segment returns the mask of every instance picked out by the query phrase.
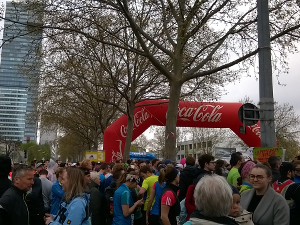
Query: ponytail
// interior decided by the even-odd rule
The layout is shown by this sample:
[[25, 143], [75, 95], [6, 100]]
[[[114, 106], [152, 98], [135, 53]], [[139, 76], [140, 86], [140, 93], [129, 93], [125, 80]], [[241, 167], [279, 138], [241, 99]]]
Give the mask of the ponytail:
[[158, 180], [159, 183], [162, 187], [162, 185], [165, 180], [166, 171], [166, 167], [164, 168], [159, 171], [159, 175]]
[[126, 181], [126, 174], [128, 174], [124, 172], [122, 175], [121, 173], [121, 175], [117, 181], [117, 187], [121, 186], [123, 182], [124, 184]]
[[178, 174], [178, 172], [176, 168], [173, 168], [175, 167], [171, 164], [168, 164], [165, 168], [160, 170], [158, 180], [158, 181], [161, 186], [163, 182], [171, 183], [172, 182], [175, 180]]

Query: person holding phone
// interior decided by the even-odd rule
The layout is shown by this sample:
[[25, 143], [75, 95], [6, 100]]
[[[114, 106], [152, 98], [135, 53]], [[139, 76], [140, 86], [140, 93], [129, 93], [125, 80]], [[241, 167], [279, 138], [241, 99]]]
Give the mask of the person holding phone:
[[115, 192], [113, 198], [113, 221], [112, 225], [133, 225], [134, 223], [134, 211], [145, 202], [141, 199], [137, 201], [135, 203], [133, 199], [132, 191], [135, 191], [136, 186], [137, 188], [137, 184], [139, 181], [139, 175], [135, 172], [134, 171], [127, 173], [123, 173], [120, 177], [118, 181], [118, 185], [119, 187]]

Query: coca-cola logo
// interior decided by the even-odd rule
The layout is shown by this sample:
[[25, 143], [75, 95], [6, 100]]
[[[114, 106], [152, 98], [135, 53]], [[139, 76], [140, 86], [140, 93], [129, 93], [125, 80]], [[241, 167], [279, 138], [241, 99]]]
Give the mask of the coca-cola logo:
[[255, 133], [259, 138], [261, 134], [260, 127], [258, 124], [254, 124], [256, 125], [250, 126], [249, 127], [253, 133]]
[[[138, 127], [142, 124], [149, 118], [152, 116], [144, 109], [146, 108], [142, 108], [142, 109], [134, 114], [133, 123], [133, 129], [137, 128]], [[120, 129], [121, 136], [124, 138], [126, 138], [127, 134], [127, 126], [123, 125], [122, 125]]]
[[178, 108], [178, 120], [186, 121], [190, 121], [199, 122], [197, 121], [204, 122], [217, 122], [221, 121], [221, 119], [222, 113], [218, 112], [224, 106], [216, 105], [202, 105], [197, 108], [193, 107], [186, 107]]

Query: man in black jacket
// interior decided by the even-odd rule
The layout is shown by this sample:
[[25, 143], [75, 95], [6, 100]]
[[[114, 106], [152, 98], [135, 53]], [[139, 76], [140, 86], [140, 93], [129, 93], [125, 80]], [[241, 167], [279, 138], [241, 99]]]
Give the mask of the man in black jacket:
[[198, 171], [196, 171], [197, 178], [195, 182], [195, 186], [199, 181], [200, 179], [206, 175], [212, 175], [212, 173], [215, 169], [215, 163], [214, 158], [213, 156], [208, 154], [203, 154], [205, 155], [201, 155], [198, 160], [200, 168]]
[[8, 177], [9, 173], [11, 170], [11, 159], [7, 156], [3, 156], [5, 155], [1, 156], [0, 157], [0, 198], [4, 193], [5, 191], [11, 187], [11, 182]]
[[193, 185], [193, 181], [196, 177], [195, 159], [193, 157], [189, 156], [186, 159], [186, 166], [180, 174], [179, 193], [178, 197], [181, 202], [186, 196], [188, 188], [192, 183]]
[[17, 166], [13, 169], [12, 178], [13, 185], [4, 193], [0, 199], [0, 224], [7, 225], [29, 225], [29, 219], [27, 207], [25, 199], [26, 192], [30, 190], [33, 184], [33, 176], [34, 178], [33, 169], [30, 167], [22, 164]]

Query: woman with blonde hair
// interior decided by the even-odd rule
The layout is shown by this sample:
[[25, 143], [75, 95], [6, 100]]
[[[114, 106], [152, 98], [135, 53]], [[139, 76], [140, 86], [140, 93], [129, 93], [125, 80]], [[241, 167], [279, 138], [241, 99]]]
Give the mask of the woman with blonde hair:
[[88, 210], [89, 198], [85, 192], [86, 184], [84, 178], [84, 174], [81, 170], [72, 167], [68, 167], [63, 174], [63, 178], [61, 182], [65, 194], [58, 213], [57, 215], [46, 214], [45, 219], [45, 225], [62, 225], [66, 224], [79, 225], [89, 225], [90, 221], [89, 220]]
[[90, 170], [90, 172], [93, 168], [92, 163], [89, 159], [86, 159], [82, 161], [80, 165], [80, 167], [86, 168]]
[[179, 224], [180, 220], [179, 216], [181, 211], [180, 207], [180, 203], [179, 199], [177, 195], [177, 191], [179, 190], [178, 183], [179, 185], [179, 177], [177, 169], [172, 166], [174, 165], [168, 164], [164, 169], [160, 170], [158, 181], [161, 185], [165, 182], [166, 182], [166, 186], [164, 188], [162, 192], [161, 203], [161, 211], [160, 209], [162, 224], [167, 225]]

